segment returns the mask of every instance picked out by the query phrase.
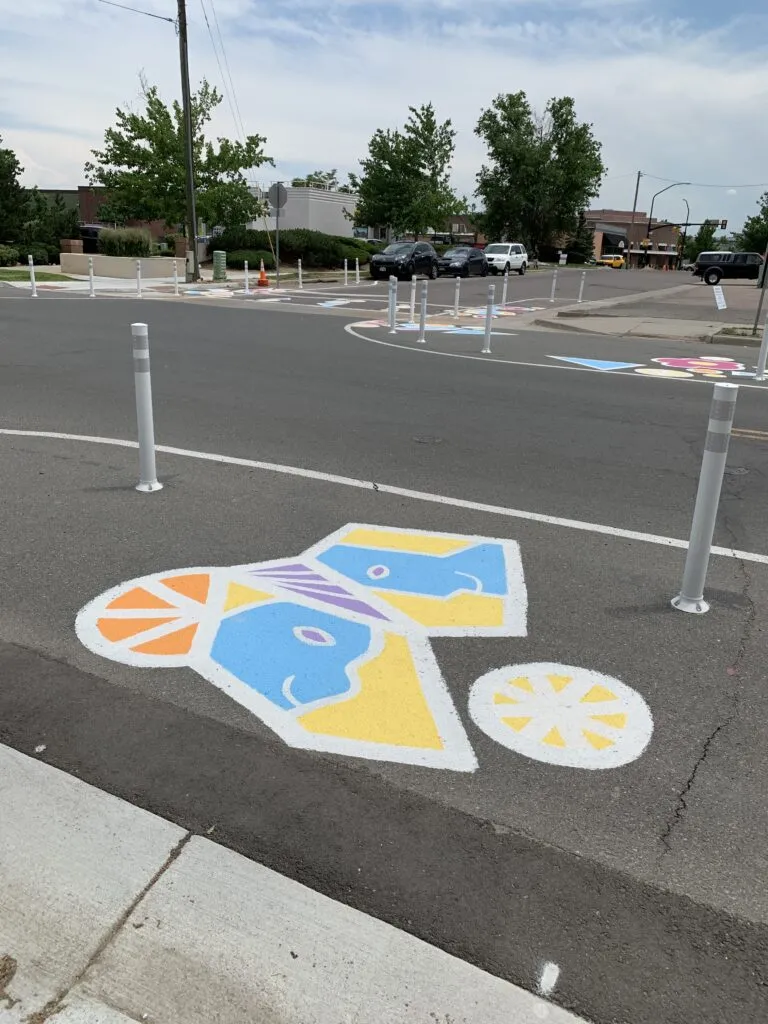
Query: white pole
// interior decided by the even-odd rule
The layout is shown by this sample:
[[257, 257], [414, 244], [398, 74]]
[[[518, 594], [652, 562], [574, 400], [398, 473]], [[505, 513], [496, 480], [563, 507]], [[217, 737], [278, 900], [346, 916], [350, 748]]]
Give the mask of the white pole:
[[484, 344], [481, 350], [482, 354], [491, 354], [491, 340], [493, 321], [493, 314], [495, 299], [495, 285], [491, 284], [488, 289], [488, 296], [485, 323], [485, 327]]
[[416, 282], [416, 276], [414, 273], [411, 279], [410, 294], [409, 317], [409, 322], [413, 324], [415, 321], [416, 293], [417, 289]]
[[586, 271], [582, 271], [580, 284], [578, 296], [578, 303], [582, 303], [586, 279]]
[[671, 602], [676, 609], [696, 614], [703, 614], [709, 610], [709, 605], [704, 599], [704, 587], [711, 550], [738, 391], [738, 385], [717, 383], [714, 387], [706, 438], [681, 591]]
[[389, 279], [389, 293], [388, 300], [389, 304], [388, 311], [388, 325], [390, 334], [396, 334], [397, 310], [397, 278], [393, 274]]
[[766, 366], [766, 362], [768, 359], [768, 316], [765, 322], [761, 344], [759, 352], [757, 367], [756, 380], [762, 381], [765, 380]]
[[348, 260], [346, 257], [344, 260], [344, 284], [346, 288], [349, 285], [348, 272]]
[[300, 258], [297, 263], [298, 275], [298, 284], [299, 290], [303, 290], [303, 276], [302, 261]]
[[136, 490], [148, 493], [162, 489], [162, 485], [157, 479], [155, 457], [155, 446], [149, 349], [147, 323], [133, 323], [131, 327], [133, 342], [133, 358], [137, 416], [140, 480]]
[[359, 258], [355, 258], [355, 279], [356, 285], [360, 285], [360, 269]]
[[136, 260], [136, 288], [137, 298], [142, 298], [141, 273], [141, 264], [140, 260]]
[[508, 284], [509, 276], [509, 270], [510, 269], [506, 268], [504, 274], [501, 306], [504, 307], [507, 301]]
[[89, 283], [89, 298], [95, 298], [94, 271], [93, 258], [89, 255], [88, 261]]
[[460, 302], [461, 280], [460, 276], [457, 276], [455, 280], [454, 307], [454, 317], [459, 317]]
[[35, 274], [34, 263], [32, 255], [28, 255], [28, 260], [31, 288], [31, 297], [35, 298], [38, 297]]
[[420, 306], [420, 314], [418, 343], [426, 344], [426, 327], [428, 296], [428, 281], [424, 280], [421, 285]]
[[178, 265], [178, 261], [174, 258], [173, 265], [174, 293], [175, 296], [179, 296], [179, 288]]
[[558, 273], [557, 268], [555, 268], [553, 274], [552, 286], [551, 291], [550, 302], [554, 303], [557, 285], [557, 279]]
[[248, 263], [247, 259], [244, 263], [244, 295], [250, 295], [249, 282], [249, 276]]

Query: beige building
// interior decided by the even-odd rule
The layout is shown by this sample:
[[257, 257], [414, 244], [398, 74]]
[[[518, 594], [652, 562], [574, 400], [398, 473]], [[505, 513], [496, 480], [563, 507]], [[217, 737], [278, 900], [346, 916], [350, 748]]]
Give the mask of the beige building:
[[[664, 221], [652, 220], [648, 233], [648, 214], [643, 211], [635, 211], [634, 218], [631, 211], [605, 209], [589, 210], [585, 216], [586, 222], [594, 228], [594, 250], [595, 258], [618, 252], [628, 255], [630, 266], [649, 265], [658, 269], [675, 267], [678, 259], [678, 250], [681, 233], [679, 228]], [[643, 244], [650, 239], [650, 245]]]

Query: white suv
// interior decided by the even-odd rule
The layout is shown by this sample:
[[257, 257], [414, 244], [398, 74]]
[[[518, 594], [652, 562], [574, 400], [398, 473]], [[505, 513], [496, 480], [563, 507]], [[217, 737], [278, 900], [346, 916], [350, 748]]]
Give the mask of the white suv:
[[493, 274], [503, 273], [507, 271], [516, 271], [521, 275], [525, 274], [528, 264], [528, 256], [524, 246], [518, 243], [493, 243], [485, 247], [484, 252], [490, 269]]

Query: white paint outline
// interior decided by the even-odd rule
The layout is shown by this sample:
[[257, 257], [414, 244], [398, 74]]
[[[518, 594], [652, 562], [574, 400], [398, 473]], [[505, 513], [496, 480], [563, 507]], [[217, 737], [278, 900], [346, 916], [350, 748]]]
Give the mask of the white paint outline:
[[[712, 379], [694, 377], [690, 379], [678, 378], [658, 378], [637, 376], [634, 371], [630, 373], [622, 371], [600, 370], [572, 365], [564, 365], [505, 359], [467, 353], [442, 352], [431, 348], [414, 348], [380, 339], [371, 338], [353, 329], [365, 324], [367, 320], [345, 325], [344, 331], [365, 342], [423, 355], [428, 355], [471, 360], [494, 364], [563, 371], [608, 374], [616, 374], [629, 379], [644, 379], [661, 381], [709, 384], [711, 387]], [[768, 385], [764, 385], [740, 383], [738, 387], [761, 391], [768, 391]], [[525, 328], [526, 324], [518, 324], [518, 332], [502, 332], [510, 336], [514, 336]], [[585, 332], [583, 336], [605, 341], [606, 335], [587, 335]]]
[[[653, 717], [642, 694], [617, 678], [598, 671], [565, 664], [537, 662], [503, 666], [479, 677], [470, 689], [468, 707], [471, 718], [486, 735], [504, 747], [527, 758], [556, 766], [592, 770], [603, 770], [617, 768], [636, 760], [647, 748], [653, 733]], [[579, 740], [581, 732], [592, 715], [605, 715], [619, 713], [627, 715], [627, 725], [619, 727], [597, 722], [588, 724], [591, 731], [613, 741], [613, 745], [600, 751]], [[536, 691], [536, 681], [548, 676], [573, 676], [573, 681], [559, 692], [548, 684], [544, 692], [529, 693], [509, 686], [510, 677], [527, 677]], [[601, 686], [614, 692], [616, 700], [581, 705], [581, 698], [594, 686]], [[556, 724], [565, 740], [573, 741], [565, 747], [543, 745], [542, 738]], [[531, 717], [533, 721], [518, 732], [501, 722], [503, 717]], [[506, 689], [515, 695], [516, 703], [494, 704], [495, 694]], [[568, 721], [568, 712], [577, 710], [583, 718], [574, 724]]]
[[[489, 504], [363, 480], [297, 467], [162, 445], [156, 445], [156, 451], [164, 454], [265, 471], [380, 493], [504, 517], [646, 543], [683, 550], [687, 550], [689, 541], [665, 536]], [[0, 428], [0, 436], [15, 436], [55, 440], [74, 441], [133, 449], [138, 449], [138, 442], [122, 439], [44, 431]], [[711, 555], [768, 565], [768, 555], [713, 545]], [[569, 369], [552, 365], [551, 369]]]

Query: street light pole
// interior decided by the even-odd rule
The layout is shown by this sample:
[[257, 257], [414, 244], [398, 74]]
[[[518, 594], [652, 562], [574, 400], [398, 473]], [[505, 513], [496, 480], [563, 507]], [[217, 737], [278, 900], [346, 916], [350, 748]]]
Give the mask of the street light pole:
[[631, 261], [632, 239], [631, 237], [635, 222], [640, 182], [643, 175], [642, 171], [638, 170], [637, 174], [633, 205], [627, 241], [628, 249], [626, 264], [625, 269], [629, 270]]
[[686, 204], [686, 222], [684, 226], [683, 237], [682, 241], [680, 259], [678, 263], [679, 268], [685, 258], [685, 248], [687, 241], [687, 229], [690, 219], [690, 208], [687, 200], [684, 197], [682, 201]]
[[[652, 218], [655, 201], [657, 197], [672, 188], [683, 185], [690, 185], [690, 182], [676, 182], [667, 186], [663, 189], [653, 195], [650, 208], [646, 237], [650, 239], [652, 227]], [[648, 259], [648, 252], [646, 248], [646, 259]]]
[[[194, 170], [193, 133], [189, 77], [188, 42], [186, 0], [178, 0], [178, 25], [184, 128], [186, 180], [186, 226], [187, 244], [191, 246], [193, 255], [192, 280], [196, 282], [199, 278], [199, 264], [197, 248], [197, 223], [195, 197]], [[190, 275], [188, 270], [186, 275], [188, 281]]]

